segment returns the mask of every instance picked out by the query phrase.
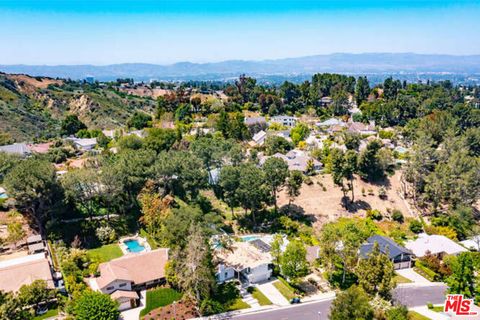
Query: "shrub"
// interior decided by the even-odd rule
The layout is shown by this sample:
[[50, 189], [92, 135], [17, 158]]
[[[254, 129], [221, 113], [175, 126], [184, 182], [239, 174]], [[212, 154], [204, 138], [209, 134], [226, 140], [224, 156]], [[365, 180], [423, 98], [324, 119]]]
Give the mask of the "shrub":
[[409, 228], [412, 232], [417, 234], [422, 232], [423, 231], [423, 227], [421, 222], [417, 220], [412, 220], [409, 225]]
[[368, 210], [367, 211], [367, 217], [371, 219], [379, 221], [382, 220], [383, 217], [380, 211], [376, 209], [370, 209]]
[[381, 199], [385, 199], [387, 196], [387, 192], [385, 188], [385, 187], [382, 186], [378, 191], [378, 195]]
[[306, 176], [304, 179], [304, 183], [310, 186], [313, 185], [313, 182], [310, 177]]
[[100, 227], [96, 229], [96, 235], [99, 240], [102, 244], [106, 244], [114, 242], [116, 239], [116, 234], [114, 229], [109, 226], [103, 226], [105, 227]]
[[392, 219], [397, 222], [402, 223], [404, 222], [404, 217], [401, 211], [397, 209], [394, 209], [392, 213]]

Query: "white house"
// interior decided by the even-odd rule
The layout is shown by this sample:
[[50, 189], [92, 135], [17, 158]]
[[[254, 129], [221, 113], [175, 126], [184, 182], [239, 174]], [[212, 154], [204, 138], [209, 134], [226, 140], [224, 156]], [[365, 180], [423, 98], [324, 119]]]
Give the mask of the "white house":
[[[311, 163], [313, 171], [320, 171], [322, 167], [322, 163], [310, 156], [305, 153], [304, 151], [295, 149], [290, 151], [285, 155], [278, 153], [271, 156], [273, 157], [280, 158], [284, 160], [287, 164], [290, 171], [297, 170], [306, 173], [309, 168], [309, 163]], [[259, 157], [259, 163], [261, 167], [269, 157], [267, 156]]]
[[476, 235], [476, 236], [460, 242], [462, 245], [470, 250], [480, 251], [480, 235]]
[[264, 131], [262, 130], [258, 132], [252, 137], [252, 144], [255, 145], [259, 145], [259, 146], [263, 145], [266, 139], [267, 135], [268, 134]]
[[282, 115], [280, 116], [275, 116], [271, 118], [271, 122], [278, 123], [288, 127], [294, 127], [297, 121], [297, 118], [292, 116]]
[[440, 235], [430, 235], [423, 233], [418, 236], [418, 239], [406, 242], [405, 247], [411, 251], [412, 251], [415, 256], [419, 257], [423, 257], [429, 252], [434, 255], [442, 256], [446, 254], [451, 255], [457, 255], [468, 250], [452, 240], [444, 236]]
[[215, 256], [217, 263], [217, 270], [216, 274], [217, 280], [220, 283], [233, 279], [237, 279], [244, 282], [251, 283], [256, 283], [268, 280], [272, 274], [271, 262], [272, 264], [272, 257], [270, 253], [260, 249], [251, 242], [235, 242], [229, 249], [219, 248], [215, 251]]
[[98, 277], [89, 279], [89, 284], [92, 289], [107, 294], [111, 295], [112, 299], [119, 301], [119, 310], [125, 310], [136, 306], [139, 299], [137, 291], [165, 283], [165, 266], [168, 260], [168, 248], [158, 249], [133, 255], [127, 255], [99, 265], [100, 276]]
[[66, 139], [72, 141], [76, 148], [77, 148], [83, 151], [89, 151], [93, 149], [96, 145], [97, 143], [97, 139], [95, 138], [68, 138]]

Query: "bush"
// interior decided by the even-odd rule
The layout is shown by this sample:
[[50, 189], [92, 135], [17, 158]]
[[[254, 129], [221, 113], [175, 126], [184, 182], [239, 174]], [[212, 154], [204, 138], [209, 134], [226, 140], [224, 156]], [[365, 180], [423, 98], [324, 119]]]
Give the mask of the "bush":
[[378, 196], [382, 199], [388, 198], [387, 197], [387, 192], [385, 188], [386, 187], [381, 187], [378, 191]]
[[304, 176], [304, 183], [310, 186], [313, 185], [313, 182], [310, 177], [306, 176], [305, 178]]
[[116, 239], [116, 234], [114, 229], [109, 226], [103, 226], [105, 227], [100, 227], [96, 229], [96, 235], [99, 240], [102, 244], [108, 244], [114, 242]]
[[401, 211], [397, 209], [394, 209], [392, 213], [392, 219], [397, 222], [402, 223], [404, 222], [404, 217]]
[[225, 310], [223, 306], [220, 302], [214, 300], [208, 299], [204, 299], [206, 300], [203, 300], [200, 306], [200, 312], [203, 316], [207, 316], [224, 312]]
[[379, 221], [383, 219], [383, 217], [380, 211], [375, 209], [371, 210], [370, 208], [368, 211], [367, 209], [367, 217], [371, 219]]
[[409, 225], [409, 229], [414, 233], [417, 234], [422, 232], [423, 230], [423, 226], [421, 222], [417, 220], [412, 220]]

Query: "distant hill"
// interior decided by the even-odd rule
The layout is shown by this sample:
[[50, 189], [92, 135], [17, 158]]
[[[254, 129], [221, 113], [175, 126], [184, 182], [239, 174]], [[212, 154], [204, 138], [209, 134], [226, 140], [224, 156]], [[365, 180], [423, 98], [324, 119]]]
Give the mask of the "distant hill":
[[357, 74], [368, 73], [373, 74], [396, 73], [442, 73], [465, 74], [480, 74], [480, 55], [459, 56], [449, 55], [402, 53], [375, 53], [355, 54], [337, 53], [331, 54], [273, 60], [253, 61], [232, 60], [214, 63], [197, 63], [183, 62], [170, 65], [162, 65], [138, 63], [116, 64], [103, 66], [85, 65], [60, 65], [56, 66], [26, 65], [0, 65], [0, 71], [11, 73], [20, 73], [29, 75], [77, 79], [82, 79], [88, 76], [92, 76], [99, 80], [111, 80], [128, 77], [137, 80], [162, 79], [166, 80], [205, 79], [209, 80], [239, 76], [242, 72], [253, 76], [270, 75], [277, 75], [289, 76], [311, 74], [319, 72], [332, 72]]

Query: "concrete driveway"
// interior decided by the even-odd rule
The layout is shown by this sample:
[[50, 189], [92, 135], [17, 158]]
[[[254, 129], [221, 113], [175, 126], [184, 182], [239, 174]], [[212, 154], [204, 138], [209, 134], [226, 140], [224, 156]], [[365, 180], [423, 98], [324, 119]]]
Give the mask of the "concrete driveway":
[[289, 301], [277, 290], [273, 284], [273, 283], [278, 280], [272, 280], [259, 284], [255, 285], [274, 305], [281, 306], [285, 306], [290, 305]]
[[405, 269], [395, 270], [396, 273], [410, 280], [415, 283], [430, 283], [430, 281], [425, 278], [414, 271], [413, 268], [409, 268]]
[[142, 290], [140, 293], [140, 303], [139, 307], [133, 309], [125, 310], [127, 311], [122, 311], [120, 315], [120, 319], [125, 320], [138, 320], [140, 315], [141, 310], [145, 309], [146, 303], [146, 290]]

